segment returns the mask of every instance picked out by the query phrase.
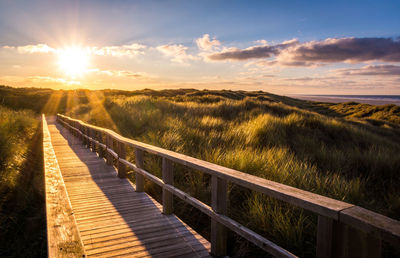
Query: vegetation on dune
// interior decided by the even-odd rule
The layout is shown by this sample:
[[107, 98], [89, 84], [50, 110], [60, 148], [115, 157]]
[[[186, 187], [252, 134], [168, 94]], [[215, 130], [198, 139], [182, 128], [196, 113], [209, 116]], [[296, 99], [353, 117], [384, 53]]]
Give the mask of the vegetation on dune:
[[[400, 191], [398, 190], [400, 165], [400, 156], [392, 154], [400, 152], [399, 133], [394, 119], [387, 121], [385, 116], [380, 116], [381, 122], [379, 126], [361, 120], [342, 112], [340, 116], [330, 116], [311, 111], [309, 101], [296, 106], [288, 99], [264, 93], [193, 91], [179, 92], [175, 95], [167, 91], [164, 96], [162, 91], [154, 94], [147, 92], [140, 94], [96, 94], [107, 114], [90, 104], [79, 105], [66, 114], [87, 121], [91, 123], [115, 129], [125, 136], [158, 146], [299, 188], [362, 206], [398, 219], [400, 218]], [[231, 186], [230, 191], [230, 214], [237, 220], [300, 255], [307, 256], [314, 254], [316, 217], [304, 211], [264, 196]], [[175, 179], [177, 186], [205, 202], [210, 202], [210, 193], [209, 177], [177, 166]], [[146, 162], [147, 169], [160, 177], [160, 161], [149, 156]], [[156, 186], [149, 183], [146, 190], [157, 194]], [[249, 254], [242, 245], [235, 253]], [[189, 220], [191, 216], [186, 212], [181, 214]]]
[[[335, 104], [304, 101], [262, 92], [194, 90], [193, 89], [159, 91], [145, 90], [131, 92], [110, 90], [98, 91], [54, 91], [46, 98], [47, 102], [40, 109], [50, 114], [58, 112], [101, 126], [111, 128], [127, 137], [182, 153], [258, 176], [365, 207], [396, 219], [400, 219], [400, 193], [399, 186], [400, 156], [394, 154], [400, 152], [400, 120], [399, 107], [391, 105], [379, 106], [350, 103]], [[308, 212], [279, 201], [234, 185], [229, 185], [229, 212], [231, 217], [300, 256], [315, 256], [316, 216]], [[210, 204], [210, 176], [175, 164], [175, 185], [206, 203]], [[207, 236], [209, 229], [209, 220], [187, 204], [179, 203], [175, 212], [195, 228]], [[259, 251], [238, 237], [231, 236], [230, 256], [257, 255]], [[145, 168], [157, 176], [161, 175], [161, 160], [149, 154], [145, 156]], [[147, 181], [146, 190], [160, 200], [160, 189]], [[128, 159], [134, 160], [133, 150], [128, 148]], [[25, 98], [22, 92], [19, 98]]]
[[42, 148], [39, 124], [35, 114], [30, 110], [16, 111], [0, 106], [0, 229], [0, 257], [36, 257], [46, 255], [45, 226], [44, 198], [41, 147]]

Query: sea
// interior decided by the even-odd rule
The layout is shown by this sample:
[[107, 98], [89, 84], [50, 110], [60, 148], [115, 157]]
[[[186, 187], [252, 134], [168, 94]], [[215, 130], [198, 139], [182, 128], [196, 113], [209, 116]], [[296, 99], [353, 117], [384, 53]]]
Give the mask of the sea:
[[381, 105], [394, 104], [400, 106], [400, 95], [302, 95], [290, 95], [290, 97], [306, 100], [316, 101], [323, 102], [331, 102], [336, 103], [351, 102], [364, 103], [374, 105]]

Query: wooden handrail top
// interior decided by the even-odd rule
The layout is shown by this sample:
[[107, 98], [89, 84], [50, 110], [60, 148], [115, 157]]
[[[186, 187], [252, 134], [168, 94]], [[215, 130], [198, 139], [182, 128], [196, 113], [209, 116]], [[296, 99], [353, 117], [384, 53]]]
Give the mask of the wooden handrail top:
[[[340, 201], [293, 187], [262, 178], [222, 166], [198, 159], [182, 154], [144, 143], [124, 137], [111, 130], [88, 124], [82, 121], [59, 114], [57, 116], [70, 122], [75, 122], [82, 126], [110, 136], [115, 140], [119, 142], [150, 153], [154, 154], [172, 161], [217, 177], [247, 188], [267, 195], [274, 198], [287, 202], [296, 206], [313, 212], [320, 216], [327, 217], [340, 222], [350, 225], [391, 243], [396, 246], [400, 246], [400, 222], [398, 221], [351, 204]], [[79, 129], [73, 127], [64, 121], [65, 124], [85, 135]], [[120, 159], [127, 165], [132, 167], [130, 163], [124, 159]], [[112, 151], [114, 155], [118, 155]]]

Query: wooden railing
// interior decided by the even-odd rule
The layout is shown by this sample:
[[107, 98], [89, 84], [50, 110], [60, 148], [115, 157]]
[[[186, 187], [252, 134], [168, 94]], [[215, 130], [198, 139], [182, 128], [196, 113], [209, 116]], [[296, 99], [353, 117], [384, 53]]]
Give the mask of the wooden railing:
[[[101, 158], [104, 154], [108, 164], [112, 165], [115, 158], [118, 164], [117, 168], [119, 177], [126, 177], [126, 166], [135, 171], [136, 191], [140, 192], [144, 191], [144, 177], [162, 187], [163, 214], [173, 214], [173, 195], [179, 198], [200, 210], [211, 218], [211, 244], [212, 254], [216, 256], [226, 256], [227, 241], [226, 230], [230, 229], [267, 252], [277, 257], [296, 257], [293, 254], [233, 220], [227, 216], [227, 183], [230, 182], [249, 189], [286, 202], [314, 213], [318, 215], [317, 243], [316, 252], [318, 257], [380, 257], [381, 251], [381, 241], [385, 241], [395, 248], [400, 249], [400, 222], [357, 206], [305, 191], [201, 160], [123, 137], [111, 130], [95, 126], [58, 114], [57, 120], [83, 141], [90, 148], [94, 151], [98, 151]], [[173, 180], [173, 163], [178, 163], [211, 175], [211, 207], [175, 187]], [[144, 151], [162, 157], [162, 180], [143, 169], [143, 157]], [[126, 145], [135, 148], [135, 164], [126, 160]]]

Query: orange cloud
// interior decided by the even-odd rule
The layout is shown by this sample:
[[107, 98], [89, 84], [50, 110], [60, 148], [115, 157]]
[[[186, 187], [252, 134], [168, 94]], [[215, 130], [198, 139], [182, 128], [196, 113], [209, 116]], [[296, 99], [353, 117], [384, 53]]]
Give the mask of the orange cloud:
[[16, 46], [18, 47], [10, 46], [3, 46], [4, 49], [16, 49], [18, 52], [23, 54], [28, 53], [30, 54], [35, 53], [48, 53], [57, 51], [54, 48], [50, 47], [46, 44], [36, 44], [38, 45], [34, 45]]

